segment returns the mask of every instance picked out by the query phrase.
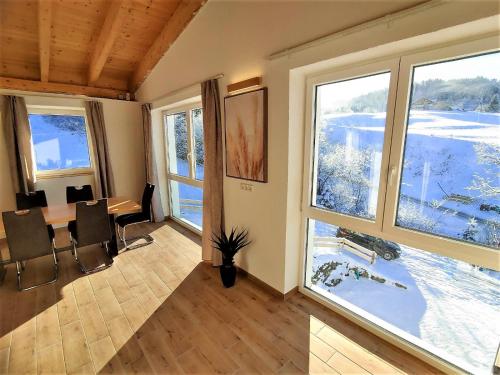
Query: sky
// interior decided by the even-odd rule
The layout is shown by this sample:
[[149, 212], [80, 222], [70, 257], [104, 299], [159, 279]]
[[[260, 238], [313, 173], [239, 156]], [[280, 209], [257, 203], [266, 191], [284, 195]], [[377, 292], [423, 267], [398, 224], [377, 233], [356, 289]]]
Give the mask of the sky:
[[348, 103], [352, 98], [367, 94], [367, 93], [389, 88], [390, 73], [382, 73], [375, 75], [348, 80], [320, 86], [318, 89], [318, 93], [320, 100], [320, 108], [338, 108]]
[[[420, 82], [431, 79], [441, 79], [445, 80], [469, 78], [474, 78], [480, 76], [487, 78], [500, 80], [500, 52], [495, 52], [489, 54], [465, 58], [458, 60], [444, 62], [426, 65], [416, 66], [414, 72], [414, 82], [420, 83]], [[374, 75], [318, 86], [319, 104], [322, 109], [336, 109], [348, 104], [351, 99], [375, 91], [381, 90], [389, 87], [390, 75], [388, 72]]]
[[441, 79], [445, 80], [467, 78], [474, 78], [480, 76], [487, 78], [500, 80], [500, 52], [490, 54], [472, 57], [451, 61], [428, 65], [420, 66], [416, 67], [414, 73], [414, 82], [421, 82], [430, 79]]

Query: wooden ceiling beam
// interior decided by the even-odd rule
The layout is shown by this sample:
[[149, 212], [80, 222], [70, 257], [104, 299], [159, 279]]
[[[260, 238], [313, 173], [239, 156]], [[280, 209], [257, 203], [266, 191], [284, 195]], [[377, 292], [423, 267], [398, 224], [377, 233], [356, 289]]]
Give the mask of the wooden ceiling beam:
[[4, 89], [25, 91], [64, 94], [79, 95], [94, 97], [117, 99], [121, 96], [124, 98], [127, 92], [113, 89], [94, 87], [60, 83], [34, 81], [12, 78], [4, 77], [0, 77], [0, 89]]
[[106, 14], [105, 20], [98, 37], [91, 55], [88, 73], [88, 84], [93, 85], [98, 79], [111, 52], [114, 43], [120, 33], [120, 29], [124, 22], [125, 17], [129, 12], [132, 5], [132, 0], [124, 0], [122, 1], [110, 1], [109, 7]]
[[43, 82], [48, 82], [49, 77], [50, 57], [51, 32], [52, 24], [52, 0], [38, 0], [38, 33], [39, 53], [40, 75], [40, 80]]
[[133, 93], [142, 84], [153, 68], [181, 33], [187, 25], [193, 18], [207, 0], [182, 0], [179, 4], [169, 20], [141, 61], [131, 77], [129, 84], [129, 91]]

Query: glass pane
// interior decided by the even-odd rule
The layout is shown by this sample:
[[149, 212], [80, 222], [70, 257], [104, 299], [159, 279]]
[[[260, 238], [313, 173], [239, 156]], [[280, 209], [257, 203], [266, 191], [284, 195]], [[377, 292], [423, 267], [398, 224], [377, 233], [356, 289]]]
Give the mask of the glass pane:
[[31, 128], [36, 161], [36, 166], [38, 171], [44, 171], [77, 168], [87, 168], [91, 166], [85, 122], [84, 116], [53, 115], [35, 114], [29, 114], [29, 120]]
[[402, 174], [396, 225], [495, 248], [500, 248], [500, 68], [500, 52], [463, 59], [416, 67], [414, 69]]
[[171, 203], [171, 211], [173, 216], [187, 222], [192, 225], [201, 230], [202, 228], [202, 213], [203, 189], [183, 183], [171, 180], [170, 181]]
[[188, 158], [188, 140], [186, 116], [185, 112], [175, 114], [167, 115], [167, 131], [168, 145], [169, 167], [169, 172], [177, 175], [189, 177], [190, 173]]
[[204, 176], [204, 151], [203, 128], [203, 110], [200, 108], [191, 111], [192, 119], [192, 123], [194, 135], [194, 139], [195, 171], [195, 178], [199, 180], [203, 180]]
[[377, 325], [474, 374], [491, 373], [500, 339], [500, 326], [497, 321], [500, 314], [500, 272], [482, 268], [456, 260], [317, 221], [309, 220], [307, 259], [305, 286]]
[[317, 160], [315, 167], [315, 190], [312, 205], [341, 213], [374, 220], [376, 213], [387, 105], [390, 72], [376, 75], [322, 85], [316, 88], [316, 146]]

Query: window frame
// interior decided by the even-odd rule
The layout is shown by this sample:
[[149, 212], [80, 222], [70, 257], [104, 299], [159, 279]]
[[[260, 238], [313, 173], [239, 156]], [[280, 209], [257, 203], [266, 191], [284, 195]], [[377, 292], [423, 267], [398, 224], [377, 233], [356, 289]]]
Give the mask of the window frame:
[[[399, 196], [394, 191], [395, 184], [399, 190], [404, 143], [401, 139], [406, 135], [406, 120], [412, 77], [403, 78], [406, 70], [399, 68], [397, 82], [397, 96], [394, 103], [394, 114], [389, 143], [384, 139], [383, 151], [388, 153], [389, 160], [386, 167], [381, 166], [382, 173], [380, 183], [385, 185], [384, 207], [381, 227], [367, 220], [336, 213], [321, 209], [312, 206], [312, 196], [313, 180], [312, 167], [316, 156], [312, 152], [314, 148], [314, 85], [328, 82], [337, 77], [341, 80], [350, 79], [344, 74], [371, 66], [376, 61], [395, 59], [402, 65], [410, 62], [412, 58], [424, 59], [420, 65], [424, 65], [433, 62], [451, 60], [461, 57], [477, 55], [498, 50], [498, 36], [488, 36], [443, 47], [435, 44], [419, 49], [413, 49], [396, 54], [371, 60], [361, 61], [353, 69], [344, 65], [331, 69], [329, 73], [315, 74], [306, 76], [304, 131], [304, 162], [303, 166], [299, 252], [299, 291], [374, 334], [445, 372], [463, 372], [464, 370], [429, 351], [406, 340], [404, 335], [399, 336], [385, 328], [383, 324], [377, 325], [363, 316], [358, 310], [352, 310], [332, 300], [328, 296], [316, 292], [306, 286], [306, 277], [308, 273], [307, 250], [313, 239], [308, 228], [309, 219], [321, 221], [396, 242], [470, 263], [485, 265], [493, 270], [500, 271], [500, 252], [486, 247], [458, 241], [395, 226]], [[382, 204], [378, 200], [376, 213]], [[399, 147], [393, 144], [399, 141]], [[388, 133], [387, 124], [384, 132]], [[376, 73], [372, 70], [368, 75]], [[457, 244], [460, 249], [456, 252]]]
[[[163, 111], [162, 112], [163, 129], [165, 142], [166, 173], [167, 181], [167, 186], [169, 198], [169, 216], [176, 222], [201, 235], [202, 229], [193, 223], [183, 219], [174, 216], [173, 211], [172, 193], [170, 181], [174, 181], [203, 189], [203, 180], [196, 179], [196, 165], [194, 130], [191, 117], [192, 115], [192, 110], [199, 109], [203, 109], [201, 101], [195, 101], [188, 104], [173, 107]], [[188, 148], [188, 152], [187, 156], [189, 165], [189, 177], [179, 175], [170, 172], [170, 152], [175, 151], [175, 143], [171, 149], [168, 133], [167, 116], [178, 114], [180, 113], [186, 113], [187, 140]]]
[[413, 68], [420, 65], [426, 65], [432, 63], [449, 61], [465, 57], [470, 57], [484, 54], [489, 52], [500, 51], [497, 38], [487, 38], [481, 40], [405, 55], [401, 57], [400, 78], [399, 82], [395, 116], [395, 123], [399, 125], [394, 127], [389, 170], [389, 177], [387, 183], [386, 207], [382, 231], [388, 238], [407, 245], [470, 263], [480, 265], [500, 272], [500, 251], [492, 248], [428, 233], [420, 232], [395, 225], [399, 199], [399, 191], [402, 174], [406, 133], [409, 111], [409, 106], [413, 77]]
[[[413, 66], [477, 55], [498, 50], [497, 39], [492, 37], [482, 39], [446, 47], [429, 49], [418, 52], [411, 51], [399, 56], [373, 62], [368, 61], [351, 68], [341, 67], [325, 74], [309, 76], [306, 82], [306, 97], [302, 208], [302, 226], [304, 230], [308, 218], [321, 221], [403, 244], [499, 271], [500, 267], [500, 251], [483, 246], [401, 227], [395, 225], [398, 205], [399, 189], [403, 160], [404, 144], [412, 78], [411, 74]], [[315, 112], [316, 106], [315, 87], [328, 83], [348, 80], [353, 78], [373, 75], [388, 70], [392, 71], [390, 82], [379, 188], [375, 221], [343, 214], [313, 206], [312, 199], [315, 186], [314, 175], [314, 166], [317, 162], [315, 144]], [[302, 238], [306, 239], [307, 235], [303, 233]]]
[[[372, 235], [378, 233], [382, 230], [385, 193], [385, 183], [387, 175], [389, 160], [389, 152], [392, 133], [395, 98], [399, 59], [389, 59], [355, 67], [341, 69], [336, 71], [307, 78], [306, 111], [306, 124], [305, 128], [303, 188], [302, 205], [303, 216], [323, 221], [335, 225], [342, 225], [346, 224], [354, 230], [367, 232]], [[316, 119], [316, 87], [324, 84], [338, 82], [370, 76], [387, 72], [391, 72], [389, 87], [384, 138], [380, 172], [380, 179], [375, 220], [345, 214], [314, 206], [313, 199], [316, 189], [316, 167], [318, 160], [318, 149], [315, 144], [317, 134]]]
[[[32, 114], [70, 116], [80, 116], [84, 118], [88, 149], [90, 166], [89, 167], [56, 169], [41, 171], [37, 170], [37, 165], [35, 148], [32, 136], [30, 140], [33, 152], [34, 165], [36, 178], [41, 179], [59, 178], [63, 177], [85, 175], [93, 175], [95, 169], [94, 151], [92, 141], [90, 135], [90, 130], [85, 109], [77, 107], [60, 107], [50, 106], [28, 105], [27, 108], [28, 116]], [[31, 123], [29, 123], [30, 127], [31, 132]]]

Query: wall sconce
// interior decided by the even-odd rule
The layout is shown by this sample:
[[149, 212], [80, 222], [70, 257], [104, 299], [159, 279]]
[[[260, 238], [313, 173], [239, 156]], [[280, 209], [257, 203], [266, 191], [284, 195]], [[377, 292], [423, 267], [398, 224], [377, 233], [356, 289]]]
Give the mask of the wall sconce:
[[227, 86], [227, 90], [229, 94], [233, 92], [258, 86], [260, 86], [262, 82], [262, 77], [255, 77], [249, 79], [231, 84]]

